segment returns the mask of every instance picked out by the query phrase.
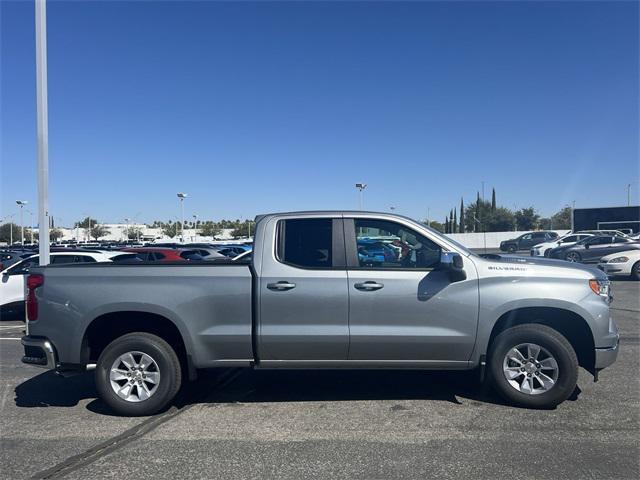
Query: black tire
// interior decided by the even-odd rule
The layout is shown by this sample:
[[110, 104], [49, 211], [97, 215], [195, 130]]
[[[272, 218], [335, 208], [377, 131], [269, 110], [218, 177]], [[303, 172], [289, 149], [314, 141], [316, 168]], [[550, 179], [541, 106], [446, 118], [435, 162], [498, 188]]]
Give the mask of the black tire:
[[[527, 408], [553, 408], [568, 398], [575, 390], [578, 377], [578, 361], [575, 351], [567, 339], [557, 331], [547, 326], [539, 324], [523, 324], [508, 329], [502, 332], [496, 337], [491, 346], [488, 359], [488, 367], [489, 378], [496, 391], [510, 403]], [[557, 363], [557, 378], [554, 385], [545, 392], [537, 394], [523, 393], [510, 384], [503, 371], [503, 362], [508, 352], [513, 348], [524, 343], [533, 343], [545, 349], [553, 356]]]
[[515, 253], [517, 250], [517, 246], [512, 244], [507, 246], [507, 252], [510, 253]]
[[544, 253], [544, 257], [548, 258], [552, 249], [551, 248], [547, 248], [549, 249], [546, 249]]
[[[143, 416], [152, 415], [164, 409], [173, 399], [180, 388], [182, 379], [181, 364], [175, 352], [167, 342], [158, 336], [142, 332], [134, 332], [115, 339], [104, 350], [99, 357], [95, 371], [96, 385], [100, 398], [117, 413], [126, 416]], [[142, 352], [152, 357], [156, 362], [160, 375], [156, 390], [148, 399], [137, 402], [130, 402], [118, 396], [111, 386], [110, 375], [111, 368], [117, 358], [128, 352]]]
[[582, 259], [580, 254], [577, 252], [570, 252], [565, 255], [565, 260], [571, 262], [579, 263]]
[[631, 277], [633, 280], [640, 281], [640, 260], [633, 265], [631, 272]]

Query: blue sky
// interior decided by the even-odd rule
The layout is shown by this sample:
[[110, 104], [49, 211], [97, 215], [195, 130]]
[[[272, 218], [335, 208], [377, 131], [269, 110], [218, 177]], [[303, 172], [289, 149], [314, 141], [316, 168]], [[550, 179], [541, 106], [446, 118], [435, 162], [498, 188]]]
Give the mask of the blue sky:
[[[207, 218], [244, 218], [270, 211], [358, 207], [355, 182], [366, 182], [365, 209], [388, 211], [390, 206], [409, 216], [439, 220], [464, 197], [470, 203], [484, 180], [487, 194], [495, 186], [499, 203], [511, 208], [533, 205], [546, 216], [574, 200], [578, 207], [626, 204], [626, 183], [632, 183], [632, 202], [638, 203], [638, 80], [638, 2], [265, 3], [165, 2], [48, 2], [50, 166], [50, 206], [57, 223], [69, 224], [88, 213], [106, 223], [136, 216], [141, 221], [179, 217], [178, 191], [188, 192], [185, 212]], [[15, 199], [26, 199], [36, 207], [34, 7], [32, 1], [0, 1], [1, 29], [1, 216], [17, 212]]]

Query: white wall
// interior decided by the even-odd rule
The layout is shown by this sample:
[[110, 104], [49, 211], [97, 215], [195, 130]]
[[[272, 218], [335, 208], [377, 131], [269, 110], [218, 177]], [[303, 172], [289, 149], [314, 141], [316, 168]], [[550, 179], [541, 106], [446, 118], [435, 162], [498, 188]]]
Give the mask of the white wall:
[[[501, 241], [512, 239], [517, 237], [526, 232], [509, 231], [507, 232], [497, 232], [475, 233], [464, 233], [448, 234], [448, 236], [467, 247], [468, 248], [485, 248], [485, 237], [486, 239], [486, 248], [495, 249], [499, 247]], [[554, 230], [560, 236], [564, 235], [571, 230]]]

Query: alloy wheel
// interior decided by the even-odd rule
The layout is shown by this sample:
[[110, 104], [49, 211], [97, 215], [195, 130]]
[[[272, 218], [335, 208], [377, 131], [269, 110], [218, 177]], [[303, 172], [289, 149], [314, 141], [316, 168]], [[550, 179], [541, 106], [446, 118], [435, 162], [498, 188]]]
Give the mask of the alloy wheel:
[[140, 402], [148, 399], [157, 391], [160, 380], [160, 370], [155, 360], [149, 355], [145, 353], [137, 351], [132, 351], [120, 355], [114, 362], [110, 370], [110, 383], [113, 390], [119, 397], [129, 402]]
[[519, 392], [530, 395], [535, 395], [545, 393], [554, 387], [558, 379], [559, 369], [556, 359], [552, 356], [548, 350], [536, 344], [530, 343], [522, 343], [510, 349], [505, 356], [503, 362], [503, 374], [510, 385]]

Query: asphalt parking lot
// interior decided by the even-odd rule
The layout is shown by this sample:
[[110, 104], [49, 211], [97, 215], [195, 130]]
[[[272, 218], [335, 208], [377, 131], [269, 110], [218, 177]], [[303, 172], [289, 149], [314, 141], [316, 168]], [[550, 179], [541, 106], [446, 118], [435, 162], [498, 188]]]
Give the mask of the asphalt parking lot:
[[270, 371], [230, 370], [212, 372], [187, 388], [169, 411], [152, 418], [123, 418], [112, 416], [97, 397], [91, 373], [66, 379], [20, 363], [22, 324], [16, 321], [0, 322], [0, 476], [9, 479], [34, 478], [288, 478], [503, 478], [594, 478], [631, 479], [640, 478], [640, 282], [615, 281], [613, 311], [621, 331], [621, 349], [617, 363], [602, 373], [597, 384], [583, 371], [573, 398], [551, 411], [524, 410], [506, 405], [490, 391], [479, 389], [474, 376], [467, 373], [441, 373], [410, 371]]

